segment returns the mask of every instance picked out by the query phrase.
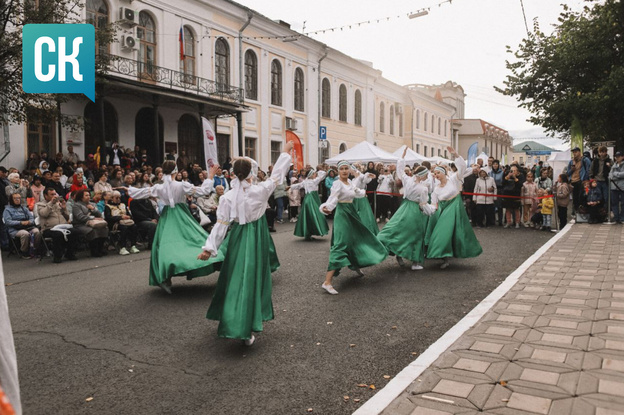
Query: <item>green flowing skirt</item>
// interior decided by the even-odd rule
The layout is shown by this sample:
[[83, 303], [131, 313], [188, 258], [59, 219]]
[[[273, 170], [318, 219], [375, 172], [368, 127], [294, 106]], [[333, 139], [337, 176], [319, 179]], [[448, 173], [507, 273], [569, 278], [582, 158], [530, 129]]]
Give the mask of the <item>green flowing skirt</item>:
[[423, 214], [418, 203], [404, 199], [401, 205], [388, 223], [383, 228], [377, 236], [379, 240], [386, 248], [390, 252], [412, 261], [422, 263], [425, 256], [425, 246], [424, 239], [428, 221], [428, 217]]
[[209, 263], [196, 259], [209, 235], [197, 222], [193, 217], [186, 203], [178, 203], [173, 208], [166, 205], [159, 219], [153, 241], [150, 261], [149, 284], [153, 286], [157, 286], [173, 276], [186, 275], [188, 279], [210, 274], [217, 269], [219, 260], [214, 260]]
[[206, 316], [208, 319], [220, 321], [218, 329], [218, 336], [227, 338], [240, 339], [250, 339], [252, 332], [261, 332], [263, 328], [263, 322], [274, 319], [272, 300], [272, 286], [271, 273], [279, 268], [279, 263], [273, 242], [269, 234], [267, 222], [264, 217], [259, 220], [242, 225], [235, 222], [219, 250], [219, 255], [224, 255], [216, 290]]
[[353, 203], [338, 203], [335, 212], [331, 241], [328, 270], [339, 270], [344, 267], [355, 268], [362, 268], [374, 265], [383, 261], [387, 256], [387, 252], [385, 248], [372, 232], [362, 223]]
[[322, 236], [329, 234], [329, 228], [326, 219], [319, 209], [321, 202], [316, 190], [305, 195], [302, 205], [301, 212], [298, 217], [294, 233], [295, 236], [308, 238], [313, 235]]
[[478, 256], [482, 253], [482, 248], [477, 239], [468, 218], [465, 208], [462, 203], [461, 197], [459, 195], [448, 201], [440, 201], [436, 213], [431, 217], [427, 228], [428, 244], [426, 258], [470, 258]]
[[353, 200], [353, 204], [360, 218], [360, 221], [375, 235], [379, 234], [379, 229], [373, 212], [371, 208], [367, 197], [363, 198], [356, 198]]

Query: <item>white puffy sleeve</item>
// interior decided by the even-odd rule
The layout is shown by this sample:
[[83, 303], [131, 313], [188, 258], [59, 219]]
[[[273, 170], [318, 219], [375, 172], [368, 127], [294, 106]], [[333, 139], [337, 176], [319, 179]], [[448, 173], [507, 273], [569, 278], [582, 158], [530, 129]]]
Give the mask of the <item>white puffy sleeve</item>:
[[145, 187], [141, 188], [131, 187], [128, 188], [128, 194], [131, 198], [136, 199], [146, 199], [152, 197], [158, 197], [158, 190], [164, 186], [161, 184], [157, 184], [150, 187]]
[[326, 208], [331, 211], [332, 211], [336, 208], [339, 198], [343, 186], [340, 180], [335, 180], [332, 186], [331, 190], [330, 195], [326, 202], [322, 204], [319, 208], [320, 212], [326, 215], [322, 208]]
[[304, 182], [298, 182], [300, 183], [295, 183], [290, 185], [291, 190], [298, 190], [303, 188], [304, 186]]
[[272, 173], [269, 179], [257, 185], [264, 188], [268, 194], [267, 198], [272, 194], [278, 184], [283, 182], [290, 168], [291, 160], [290, 154], [286, 153], [281, 153], [273, 168]]
[[325, 171], [321, 170], [320, 169], [317, 173], [317, 178], [313, 180], [315, 186], [317, 186], [323, 181], [326, 176], [327, 173]]
[[359, 175], [352, 180], [352, 183], [356, 188], [361, 189], [365, 189], [366, 185], [371, 182], [373, 177], [368, 175], [370, 174], [368, 173], [360, 173]]
[[220, 199], [216, 214], [217, 218], [217, 222], [213, 227], [202, 249], [210, 253], [212, 257], [216, 256], [219, 248], [226, 236], [230, 222], [229, 223], [231, 205], [231, 201], [224, 197], [220, 198]]
[[465, 177], [465, 174], [467, 169], [467, 165], [464, 159], [460, 156], [459, 156], [454, 160], [455, 165], [458, 169], [457, 174], [458, 177]]
[[214, 190], [214, 180], [212, 179], [205, 179], [201, 186], [200, 187], [196, 187], [194, 188], [194, 192], [196, 196], [206, 196], [213, 192]]

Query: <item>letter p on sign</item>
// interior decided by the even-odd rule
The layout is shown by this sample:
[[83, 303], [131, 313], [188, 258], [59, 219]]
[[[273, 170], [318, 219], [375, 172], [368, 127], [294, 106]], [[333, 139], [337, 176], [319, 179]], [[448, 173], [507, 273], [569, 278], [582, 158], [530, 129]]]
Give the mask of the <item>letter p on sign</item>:
[[28, 93], [84, 93], [90, 100], [95, 101], [95, 30], [93, 25], [87, 24], [28, 24], [23, 27], [23, 44], [22, 48], [23, 56], [22, 68], [23, 72], [22, 79], [24, 91]]

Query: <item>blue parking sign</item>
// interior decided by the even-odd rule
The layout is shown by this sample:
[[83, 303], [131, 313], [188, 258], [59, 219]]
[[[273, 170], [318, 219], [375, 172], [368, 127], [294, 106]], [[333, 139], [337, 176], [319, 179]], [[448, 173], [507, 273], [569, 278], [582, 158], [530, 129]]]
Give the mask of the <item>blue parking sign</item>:
[[320, 135], [319, 139], [322, 140], [326, 140], [327, 138], [327, 127], [323, 126], [320, 126]]

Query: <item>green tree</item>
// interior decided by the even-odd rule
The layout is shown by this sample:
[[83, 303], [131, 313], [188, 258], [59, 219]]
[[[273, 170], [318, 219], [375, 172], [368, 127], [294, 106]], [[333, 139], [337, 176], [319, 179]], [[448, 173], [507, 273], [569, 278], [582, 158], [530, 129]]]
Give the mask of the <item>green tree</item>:
[[[0, 118], [10, 123], [25, 123], [28, 116], [35, 116], [44, 121], [58, 120], [64, 126], [71, 128], [79, 128], [82, 120], [59, 113], [59, 104], [76, 97], [75, 95], [63, 94], [26, 94], [22, 88], [22, 30], [24, 25], [34, 23], [85, 23], [82, 14], [84, 0], [2, 0], [0, 4]], [[112, 24], [96, 30], [96, 41], [101, 45], [109, 44], [113, 40], [114, 30]], [[106, 69], [109, 57], [103, 55], [96, 58], [96, 74], [102, 74]]]
[[514, 52], [508, 45], [508, 52], [514, 54], [515, 60], [505, 62], [510, 73], [504, 82], [505, 88], [496, 88], [500, 93], [516, 97], [531, 113], [530, 121], [543, 127], [549, 135], [569, 140], [573, 118], [578, 118], [587, 143], [606, 140], [616, 141], [619, 149], [624, 149], [624, 7], [620, 0], [586, 0], [588, 4], [580, 11], [573, 11], [565, 5], [552, 34], [546, 35], [534, 21], [534, 29]]

